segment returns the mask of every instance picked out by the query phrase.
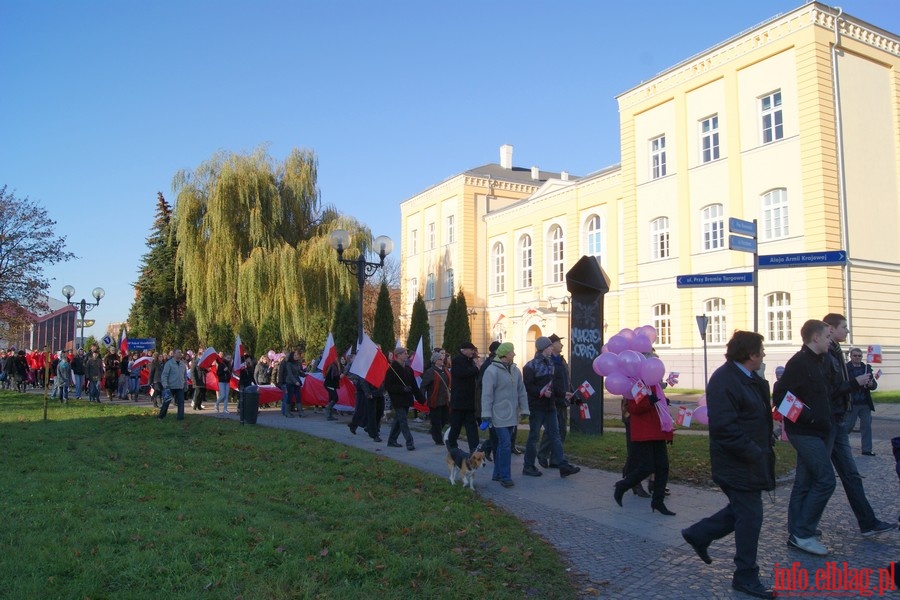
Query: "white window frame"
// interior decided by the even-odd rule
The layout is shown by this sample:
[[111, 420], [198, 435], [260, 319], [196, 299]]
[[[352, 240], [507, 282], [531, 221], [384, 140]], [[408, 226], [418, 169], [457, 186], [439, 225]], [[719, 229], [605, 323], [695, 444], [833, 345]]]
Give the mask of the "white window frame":
[[671, 335], [671, 306], [667, 303], [661, 303], [653, 306], [653, 325], [657, 331], [657, 336], [656, 345], [664, 346], [668, 346], [672, 344]]
[[663, 216], [657, 218], [650, 222], [651, 246], [651, 260], [663, 260], [670, 257], [670, 234], [669, 221], [668, 217]]
[[784, 138], [784, 130], [782, 100], [782, 94], [780, 89], [759, 98], [760, 115], [760, 138], [762, 144], [769, 144]]
[[565, 270], [565, 236], [562, 227], [558, 224], [554, 224], [549, 227], [547, 238], [548, 240], [548, 267], [549, 283], [553, 284], [564, 282]]
[[789, 209], [787, 188], [775, 188], [764, 193], [761, 197], [762, 239], [767, 241], [786, 238], [789, 234]]
[[651, 179], [657, 179], [666, 176], [667, 172], [666, 161], [666, 140], [664, 134], [649, 140], [650, 154], [650, 171]]
[[429, 273], [426, 280], [425, 293], [425, 300], [430, 301], [435, 300], [436, 288], [436, 279], [434, 273]]
[[701, 219], [702, 235], [701, 246], [703, 251], [713, 251], [725, 248], [724, 237], [724, 206], [721, 204], [712, 204], [701, 209]]
[[428, 249], [432, 250], [436, 248], [436, 227], [434, 222], [427, 223], [427, 239]]
[[791, 293], [782, 291], [776, 291], [765, 296], [764, 303], [765, 301], [767, 342], [788, 342], [792, 341]]
[[533, 287], [533, 243], [530, 234], [523, 234], [519, 239], [519, 253], [520, 267], [519, 272], [520, 276], [519, 287], [521, 290]]
[[699, 122], [700, 132], [700, 141], [701, 163], [705, 164], [720, 159], [719, 133], [718, 116], [719, 115], [715, 114], [703, 119]]
[[703, 313], [708, 319], [706, 335], [706, 342], [713, 344], [724, 344], [727, 342], [726, 335], [726, 322], [727, 316], [725, 308], [725, 299], [720, 297], [715, 297], [704, 300], [703, 309]]
[[418, 292], [418, 282], [416, 277], [408, 278], [408, 287], [407, 291], [409, 299], [409, 303], [411, 304], [415, 302]]
[[589, 256], [600, 257], [602, 254], [604, 238], [603, 221], [599, 215], [595, 214], [590, 214], [585, 222], [585, 253]]
[[413, 228], [410, 232], [410, 242], [409, 255], [412, 256], [418, 254], [418, 247], [417, 249], [418, 241], [418, 230]]
[[451, 244], [455, 242], [455, 215], [449, 215], [446, 219], [446, 224], [447, 232], [446, 230], [447, 240], [446, 244]]
[[452, 297], [454, 293], [454, 270], [451, 268], [447, 268], [445, 271], [444, 292], [443, 297]]
[[505, 292], [505, 249], [502, 242], [495, 242], [492, 247], [491, 254], [492, 278], [492, 293], [501, 293]]

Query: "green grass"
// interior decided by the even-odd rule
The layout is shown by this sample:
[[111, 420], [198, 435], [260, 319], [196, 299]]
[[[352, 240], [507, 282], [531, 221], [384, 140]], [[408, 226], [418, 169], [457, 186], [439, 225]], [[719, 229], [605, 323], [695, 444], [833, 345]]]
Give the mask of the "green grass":
[[49, 421], [44, 422], [41, 398], [4, 392], [0, 396], [0, 438], [2, 442], [0, 492], [6, 513], [0, 537], [0, 574], [5, 598], [412, 598], [573, 598], [576, 589], [557, 553], [518, 520], [468, 490], [447, 485], [446, 480], [361, 451], [294, 432], [262, 427], [242, 427], [234, 421], [189, 416], [183, 421], [157, 421], [151, 409], [73, 402], [67, 407], [50, 404]]
[[875, 391], [871, 394], [874, 403], [889, 403], [891, 404], [900, 403], [900, 391]]

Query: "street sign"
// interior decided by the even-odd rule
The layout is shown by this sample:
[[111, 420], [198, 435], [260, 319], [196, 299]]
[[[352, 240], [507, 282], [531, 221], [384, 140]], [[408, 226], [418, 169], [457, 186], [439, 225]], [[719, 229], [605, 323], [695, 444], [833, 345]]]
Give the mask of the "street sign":
[[742, 273], [702, 274], [676, 275], [676, 284], [678, 288], [708, 287], [717, 286], [730, 286], [753, 285], [754, 281], [753, 272], [746, 272]]
[[705, 315], [698, 315], [695, 317], [697, 322], [698, 327], [701, 338], [704, 342], [706, 338], [706, 334], [709, 322], [709, 316]]
[[729, 249], [753, 253], [757, 251], [757, 244], [756, 239], [733, 235], [729, 235]]
[[819, 266], [827, 266], [844, 265], [847, 261], [847, 253], [842, 250], [838, 251], [829, 251], [805, 253], [799, 253], [775, 255], [759, 255], [759, 268], [764, 269]]
[[729, 233], [736, 233], [755, 238], [757, 235], [757, 227], [756, 223], [735, 218], [729, 218]]

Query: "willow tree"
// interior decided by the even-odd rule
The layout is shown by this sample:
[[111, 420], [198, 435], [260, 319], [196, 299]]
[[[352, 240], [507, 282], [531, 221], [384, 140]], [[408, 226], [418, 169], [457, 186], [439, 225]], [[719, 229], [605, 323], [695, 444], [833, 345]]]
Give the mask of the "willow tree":
[[370, 245], [370, 230], [330, 206], [322, 205], [317, 184], [317, 158], [312, 151], [294, 149], [282, 163], [276, 163], [262, 147], [249, 154], [219, 152], [192, 172], [182, 171], [176, 174], [172, 185], [176, 193], [175, 232], [179, 241], [176, 259], [178, 277], [186, 290], [188, 307], [193, 311], [201, 339], [208, 335], [213, 324], [226, 324], [236, 332], [243, 322], [260, 329], [267, 317], [273, 317], [284, 340], [306, 339], [321, 332], [339, 297], [349, 296], [356, 282], [338, 261], [328, 239], [333, 229], [344, 228], [353, 234], [353, 247], [345, 251], [345, 258], [353, 258]]

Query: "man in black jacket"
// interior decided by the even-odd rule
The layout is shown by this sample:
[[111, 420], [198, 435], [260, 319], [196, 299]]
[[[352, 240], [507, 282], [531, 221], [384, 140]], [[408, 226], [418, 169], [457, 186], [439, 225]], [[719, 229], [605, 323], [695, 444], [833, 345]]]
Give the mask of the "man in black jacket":
[[710, 457], [713, 480], [721, 487], [730, 502], [722, 510], [682, 531], [682, 536], [705, 563], [712, 563], [708, 548], [712, 542], [734, 532], [736, 551], [734, 556], [735, 568], [732, 585], [737, 590], [759, 598], [775, 598], [774, 592], [764, 587], [759, 579], [759, 568], [756, 561], [760, 531], [763, 521], [762, 491], [775, 489], [772, 415], [768, 383], [756, 374], [764, 359], [763, 336], [755, 332], [736, 331], [726, 346], [726, 362], [714, 372], [707, 387], [707, 402], [710, 418], [709, 427]]
[[448, 448], [457, 448], [460, 431], [465, 426], [470, 453], [474, 452], [479, 443], [478, 427], [476, 423], [476, 386], [479, 373], [480, 360], [475, 358], [477, 349], [471, 342], [463, 342], [458, 353], [452, 360], [451, 367], [451, 401], [450, 428], [447, 439]]
[[387, 447], [401, 447], [397, 441], [398, 437], [402, 433], [406, 442], [406, 446], [409, 451], [415, 450], [414, 441], [408, 426], [407, 416], [414, 398], [424, 405], [426, 401], [419, 388], [412, 370], [407, 364], [408, 352], [405, 348], [396, 348], [393, 354], [394, 358], [387, 370], [384, 382], [384, 386], [390, 397], [394, 413], [394, 420], [388, 438]]

